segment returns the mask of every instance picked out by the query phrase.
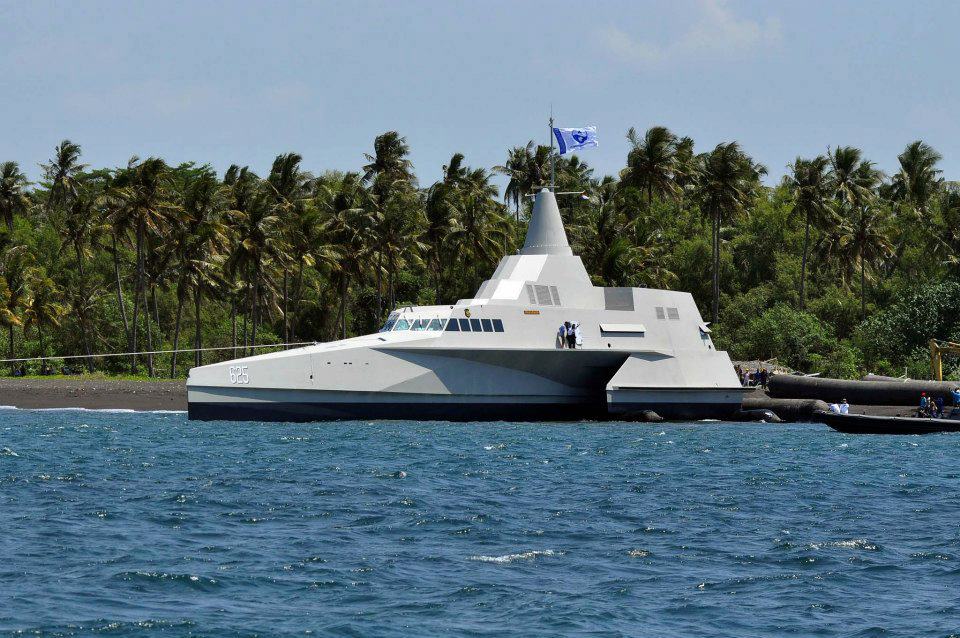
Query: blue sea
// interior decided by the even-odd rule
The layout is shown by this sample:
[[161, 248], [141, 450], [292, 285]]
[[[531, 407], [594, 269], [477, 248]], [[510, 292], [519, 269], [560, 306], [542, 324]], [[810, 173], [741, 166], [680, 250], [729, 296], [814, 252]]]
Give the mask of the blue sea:
[[183, 414], [4, 410], [0, 412], [0, 636], [738, 636], [960, 636], [960, 436], [880, 437], [841, 435], [819, 425], [702, 424], [562, 424], [370, 422], [295, 424], [189, 422]]

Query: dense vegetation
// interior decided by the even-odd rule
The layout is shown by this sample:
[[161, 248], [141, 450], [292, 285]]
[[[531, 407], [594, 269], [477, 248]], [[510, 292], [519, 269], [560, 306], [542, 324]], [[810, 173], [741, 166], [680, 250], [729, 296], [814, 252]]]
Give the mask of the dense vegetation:
[[[418, 185], [403, 136], [390, 131], [377, 138], [361, 172], [306, 172], [299, 154], [280, 154], [265, 177], [233, 165], [221, 177], [206, 165], [168, 166], [161, 158], [135, 159], [117, 169], [92, 169], [82, 163], [81, 147], [65, 140], [43, 166], [43, 181], [31, 185], [15, 162], [0, 164], [0, 321], [9, 358], [209, 347], [228, 348], [217, 352], [78, 360], [89, 369], [177, 376], [193, 364], [245, 354], [253, 344], [331, 339], [374, 331], [395, 305], [443, 303], [471, 295], [501, 257], [521, 245], [533, 192], [550, 180], [550, 149], [530, 143], [510, 150], [502, 167], [468, 168], [461, 153], [452, 156], [438, 183]], [[801, 370], [848, 377], [867, 372], [926, 375], [925, 341], [932, 336], [960, 341], [960, 187], [941, 178], [938, 154], [926, 144], [914, 141], [899, 157], [899, 172], [886, 177], [855, 148], [839, 146], [823, 157], [796, 160], [776, 187], [761, 184], [766, 171], [733, 142], [698, 154], [692, 141], [655, 126], [641, 136], [631, 129], [625, 168], [616, 176], [598, 177], [576, 156], [556, 160], [557, 190], [585, 192], [559, 199], [570, 237], [597, 285], [662, 287], [691, 291], [714, 326], [718, 344], [740, 359], [771, 359]], [[502, 202], [491, 180], [496, 172], [509, 178]]]

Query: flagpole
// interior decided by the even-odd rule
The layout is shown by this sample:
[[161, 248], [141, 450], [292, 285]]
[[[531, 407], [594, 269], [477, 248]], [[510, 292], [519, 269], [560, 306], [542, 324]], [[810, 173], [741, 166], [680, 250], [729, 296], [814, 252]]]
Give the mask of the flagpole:
[[555, 189], [555, 165], [554, 142], [554, 126], [553, 109], [551, 103], [551, 113], [549, 123], [550, 145], [550, 158], [551, 162], [550, 185], [550, 190], [552, 193]]

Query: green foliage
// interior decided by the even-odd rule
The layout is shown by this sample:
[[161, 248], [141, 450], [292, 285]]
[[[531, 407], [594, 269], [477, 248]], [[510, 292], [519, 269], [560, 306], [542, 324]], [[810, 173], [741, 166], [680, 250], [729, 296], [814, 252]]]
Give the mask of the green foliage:
[[[868, 367], [883, 361], [908, 365], [918, 359], [916, 352], [927, 347], [930, 338], [948, 339], [960, 331], [960, 281], [946, 280], [938, 283], [907, 289], [892, 303], [865, 320], [854, 332], [853, 339], [863, 353]], [[926, 367], [929, 372], [929, 354]]]
[[[523, 241], [533, 193], [550, 183], [550, 148], [531, 142], [508, 150], [503, 166], [471, 168], [462, 153], [453, 153], [435, 184], [420, 184], [410, 162], [408, 141], [394, 130], [376, 137], [358, 172], [307, 172], [298, 153], [279, 154], [264, 178], [236, 164], [220, 178], [209, 166], [193, 163], [170, 166], [160, 158], [134, 159], [117, 169], [88, 169], [77, 144], [65, 139], [43, 166], [43, 182], [31, 185], [15, 161], [0, 162], [0, 333], [7, 356], [56, 356], [152, 349], [211, 347], [228, 349], [203, 354], [204, 363], [246, 354], [249, 346], [288, 340], [329, 340], [377, 330], [390, 310], [403, 305], [445, 304], [471, 296], [503, 256], [513, 254]], [[776, 187], [760, 183], [767, 171], [733, 141], [700, 153], [692, 140], [655, 125], [642, 134], [631, 128], [622, 172], [602, 177], [575, 155], [555, 158], [557, 190], [583, 194], [558, 198], [570, 240], [597, 286], [644, 286], [689, 291], [713, 325], [715, 341], [736, 359], [777, 359], [782, 365], [831, 376], [854, 377], [865, 372], [927, 374], [926, 343], [932, 337], [960, 341], [960, 187], [942, 179], [937, 152], [921, 141], [913, 142], [898, 156], [899, 170], [887, 179], [856, 148], [841, 146], [818, 158], [796, 158]], [[112, 374], [182, 375], [198, 358], [190, 352], [178, 355], [175, 372], [170, 354], [95, 360], [90, 368]], [[502, 200], [491, 178], [495, 173], [508, 179]], [[946, 360], [948, 374], [960, 373], [960, 361]]]

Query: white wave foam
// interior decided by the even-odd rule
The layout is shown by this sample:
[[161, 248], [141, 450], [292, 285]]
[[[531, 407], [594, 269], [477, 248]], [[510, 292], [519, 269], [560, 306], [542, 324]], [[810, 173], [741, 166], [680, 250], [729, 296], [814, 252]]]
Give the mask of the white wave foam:
[[2, 447], [4, 448], [0, 448], [0, 456], [8, 456], [17, 457], [19, 456], [16, 452], [11, 449], [7, 447]]
[[519, 553], [496, 556], [489, 556], [479, 555], [470, 557], [469, 560], [481, 562], [485, 562], [499, 564], [506, 564], [521, 560], [532, 560], [540, 556], [558, 556], [563, 554], [563, 552], [556, 552], [550, 549], [544, 550], [535, 550]]
[[814, 550], [831, 547], [835, 548], [854, 549], [859, 549], [869, 551], [876, 551], [880, 548], [875, 544], [865, 539], [850, 539], [845, 540], [817, 543], [810, 543], [809, 547]]
[[649, 556], [650, 552], [646, 550], [640, 549], [635, 549], [628, 552], [628, 556], [635, 558], [643, 558]]
[[139, 410], [124, 408], [97, 408], [75, 407], [37, 408], [19, 408], [15, 406], [0, 406], [0, 409], [20, 410], [24, 411], [43, 412], [90, 412], [94, 413], [141, 414], [187, 414], [187, 410]]

